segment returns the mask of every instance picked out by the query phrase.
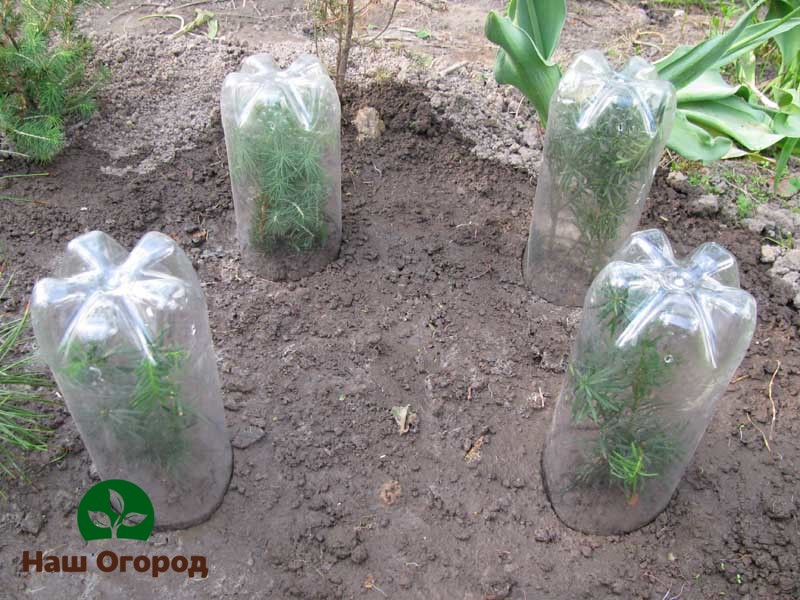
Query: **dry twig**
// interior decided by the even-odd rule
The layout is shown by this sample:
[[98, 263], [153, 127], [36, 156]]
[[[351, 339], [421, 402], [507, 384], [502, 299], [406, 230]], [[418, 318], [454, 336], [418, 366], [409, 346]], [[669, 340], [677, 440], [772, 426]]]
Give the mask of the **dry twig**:
[[780, 360], [777, 360], [777, 365], [771, 377], [770, 381], [768, 385], [768, 397], [770, 401], [771, 407], [771, 421], [769, 431], [769, 438], [771, 441], [772, 438], [774, 427], [776, 420], [776, 413], [777, 415], [776, 406], [773, 397], [773, 385], [777, 374], [781, 366]]
[[757, 425], [753, 421], [749, 413], [747, 413], [747, 418], [750, 423], [761, 435], [765, 446], [767, 450], [771, 453], [772, 451], [768, 441], [767, 437], [762, 429]]

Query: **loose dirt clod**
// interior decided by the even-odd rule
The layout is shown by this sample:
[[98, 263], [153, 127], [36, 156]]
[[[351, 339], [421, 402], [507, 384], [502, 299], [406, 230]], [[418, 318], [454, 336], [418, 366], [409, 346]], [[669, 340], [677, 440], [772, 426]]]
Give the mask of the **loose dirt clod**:
[[464, 459], [466, 463], [471, 463], [480, 459], [481, 457], [481, 449], [485, 443], [485, 436], [481, 436], [476, 439], [466, 453]]
[[402, 494], [401, 484], [397, 480], [392, 480], [381, 485], [379, 492], [379, 497], [382, 503], [386, 506], [392, 506], [398, 501]]

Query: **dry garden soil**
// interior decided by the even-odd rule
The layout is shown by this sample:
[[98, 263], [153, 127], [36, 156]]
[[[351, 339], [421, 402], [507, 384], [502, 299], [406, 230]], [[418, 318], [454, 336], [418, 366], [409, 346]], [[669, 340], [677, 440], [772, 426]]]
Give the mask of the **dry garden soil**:
[[[739, 256], [744, 287], [757, 297], [760, 319], [751, 348], [669, 506], [654, 522], [631, 534], [614, 537], [586, 536], [559, 523], [543, 491], [539, 460], [580, 311], [556, 307], [532, 295], [522, 284], [521, 255], [527, 233], [535, 181], [520, 171], [475, 156], [449, 123], [438, 119], [421, 89], [387, 83], [353, 89], [344, 99], [343, 160], [344, 239], [340, 257], [322, 272], [295, 283], [274, 283], [254, 277], [239, 265], [223, 137], [219, 123], [206, 131], [197, 146], [147, 174], [103, 175], [108, 158], [80, 137], [50, 169], [51, 177], [14, 180], [2, 193], [36, 201], [3, 203], [0, 236], [14, 284], [2, 308], [9, 314], [21, 310], [35, 280], [51, 271], [53, 259], [74, 235], [101, 228], [129, 247], [147, 230], [170, 233], [190, 254], [205, 286], [222, 379], [227, 422], [235, 449], [234, 475], [222, 506], [207, 523], [182, 531], [156, 533], [148, 542], [84, 543], [76, 527], [75, 505], [97, 478], [68, 413], [56, 407], [51, 452], [29, 465], [30, 483], [4, 482], [7, 498], [0, 510], [0, 596], [18, 598], [393, 598], [404, 599], [719, 598], [800, 598], [800, 370], [796, 310], [771, 298], [767, 267], [758, 261], [762, 239], [753, 232], [687, 213], [688, 197], [666, 184], [666, 172], [658, 171], [643, 225], [664, 228], [681, 253], [716, 239]], [[210, 572], [205, 580], [172, 573], [156, 579], [135, 573], [22, 574], [23, 550], [89, 555], [130, 544], [130, 553], [207, 555]], [[383, 114], [387, 129], [378, 140], [358, 142], [351, 122], [355, 111], [368, 102]], [[416, 428], [401, 436], [390, 412], [397, 405], [408, 405], [419, 416]], [[5, 162], [9, 172], [25, 172], [30, 166]]]

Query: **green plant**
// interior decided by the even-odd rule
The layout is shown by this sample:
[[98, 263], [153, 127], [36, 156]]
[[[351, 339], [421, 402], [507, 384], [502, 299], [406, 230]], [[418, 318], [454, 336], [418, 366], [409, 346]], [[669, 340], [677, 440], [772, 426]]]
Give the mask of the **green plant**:
[[[31, 406], [44, 402], [39, 393], [31, 388], [52, 387], [52, 381], [31, 367], [31, 354], [20, 354], [21, 347], [28, 341], [29, 322], [27, 310], [21, 318], [13, 319], [0, 324], [0, 472], [11, 478], [23, 475], [23, 471], [14, 459], [14, 450], [29, 452], [44, 451], [48, 449], [47, 439], [49, 431], [43, 423], [46, 416]], [[0, 292], [0, 298], [8, 291], [8, 281]]]
[[157, 466], [174, 476], [189, 456], [186, 429], [196, 422], [197, 414], [181, 400], [179, 382], [188, 354], [182, 349], [167, 347], [161, 338], [148, 342], [147, 351], [143, 356], [133, 348], [108, 350], [96, 343], [70, 342], [65, 349], [65, 362], [60, 373], [65, 380], [91, 394], [96, 390], [95, 401], [82, 403], [80, 422], [89, 424], [87, 435], [109, 437], [123, 449], [127, 464], [143, 463]]
[[629, 323], [646, 298], [634, 290], [619, 288], [607, 283], [601, 289], [600, 300], [594, 308], [603, 329], [597, 339], [586, 344], [579, 352], [580, 360], [568, 367], [568, 396], [573, 424], [589, 422], [596, 431], [596, 437], [586, 446], [582, 464], [576, 474], [574, 485], [594, 485], [599, 483], [620, 488], [630, 505], [635, 505], [648, 479], [659, 480], [666, 468], [682, 454], [679, 439], [680, 428], [663, 422], [660, 412], [663, 407], [658, 390], [669, 383], [672, 369], [678, 360], [672, 355], [663, 356], [659, 348], [661, 340], [645, 332], [634, 342], [620, 347], [613, 342]]
[[0, 150], [5, 153], [16, 154], [38, 162], [49, 162], [60, 152], [65, 142], [64, 124], [67, 119], [74, 117], [86, 118], [96, 111], [95, 94], [105, 75], [101, 72], [94, 76], [87, 75], [87, 59], [92, 46], [75, 31], [76, 11], [85, 0], [0, 0], [0, 138], [4, 138], [14, 148]]
[[677, 8], [681, 7], [682, 8], [687, 9], [692, 6], [695, 6], [702, 10], [707, 11], [711, 9], [712, 5], [708, 0], [658, 0], [658, 4], [670, 7]]
[[795, 245], [792, 232], [786, 233], [778, 232], [777, 237], [775, 238], [769, 237], [765, 237], [765, 239], [772, 242], [778, 246], [786, 250], [790, 250], [794, 249]]
[[[795, 0], [783, 3], [781, 11], [772, 10], [764, 21], [751, 22], [765, 0], [760, 0], [744, 13], [736, 24], [724, 33], [710, 38], [693, 47], [681, 46], [655, 64], [661, 78], [671, 81], [677, 90], [678, 108], [668, 146], [686, 158], [709, 161], [762, 151], [783, 141], [800, 137], [800, 97], [796, 90], [776, 89], [771, 100], [755, 84], [748, 68], [737, 85], [727, 84], [719, 70], [735, 62], [746, 63], [755, 50], [772, 39], [781, 46], [786, 38], [800, 35], [800, 8], [794, 7]], [[494, 71], [497, 83], [514, 85], [527, 97], [539, 115], [543, 125], [547, 123], [549, 101], [561, 78], [561, 70], [552, 60], [566, 16], [565, 0], [510, 0], [506, 16], [493, 11], [487, 16], [485, 31], [487, 38], [499, 46]], [[797, 77], [798, 67], [795, 53], [786, 65], [784, 77]], [[786, 57], [790, 49], [783, 48]]]
[[561, 203], [551, 199], [552, 216], [550, 238], [552, 245], [556, 237], [557, 215], [566, 205], [580, 234], [577, 246], [582, 254], [582, 260], [591, 265], [592, 277], [603, 266], [615, 248], [621, 225], [630, 212], [631, 190], [641, 188], [643, 175], [649, 178], [650, 172], [647, 166], [652, 161], [653, 147], [658, 142], [647, 129], [638, 109], [619, 102], [609, 105], [590, 126], [581, 125], [581, 117], [587, 111], [582, 103], [565, 103], [561, 107], [559, 134], [548, 138], [549, 164], [556, 186], [552, 195], [560, 197]]
[[288, 107], [281, 105], [260, 105], [248, 123], [233, 132], [232, 144], [233, 152], [231, 171], [235, 183], [254, 187], [256, 191], [249, 239], [255, 248], [268, 253], [284, 249], [292, 251], [309, 251], [323, 246], [328, 236], [328, 226], [325, 219], [325, 210], [329, 192], [328, 178], [322, 160], [334, 138], [333, 133], [310, 130], [302, 126]]
[[741, 219], [747, 218], [752, 216], [754, 211], [755, 206], [751, 198], [744, 194], [739, 194], [736, 199], [737, 217]]

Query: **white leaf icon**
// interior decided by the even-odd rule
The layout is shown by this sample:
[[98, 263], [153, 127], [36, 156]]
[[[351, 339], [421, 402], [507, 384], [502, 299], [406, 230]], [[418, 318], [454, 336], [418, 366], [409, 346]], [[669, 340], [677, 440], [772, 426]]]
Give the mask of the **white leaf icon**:
[[92, 522], [96, 527], [103, 528], [111, 528], [111, 522], [109, 517], [105, 512], [88, 511], [89, 516]]
[[137, 525], [144, 521], [148, 516], [144, 514], [136, 513], [132, 512], [125, 516], [123, 520], [122, 524], [127, 527], [132, 527]]
[[124, 502], [120, 494], [113, 490], [114, 489], [109, 489], [110, 497], [110, 504], [113, 511], [118, 514], [122, 515], [124, 511]]

